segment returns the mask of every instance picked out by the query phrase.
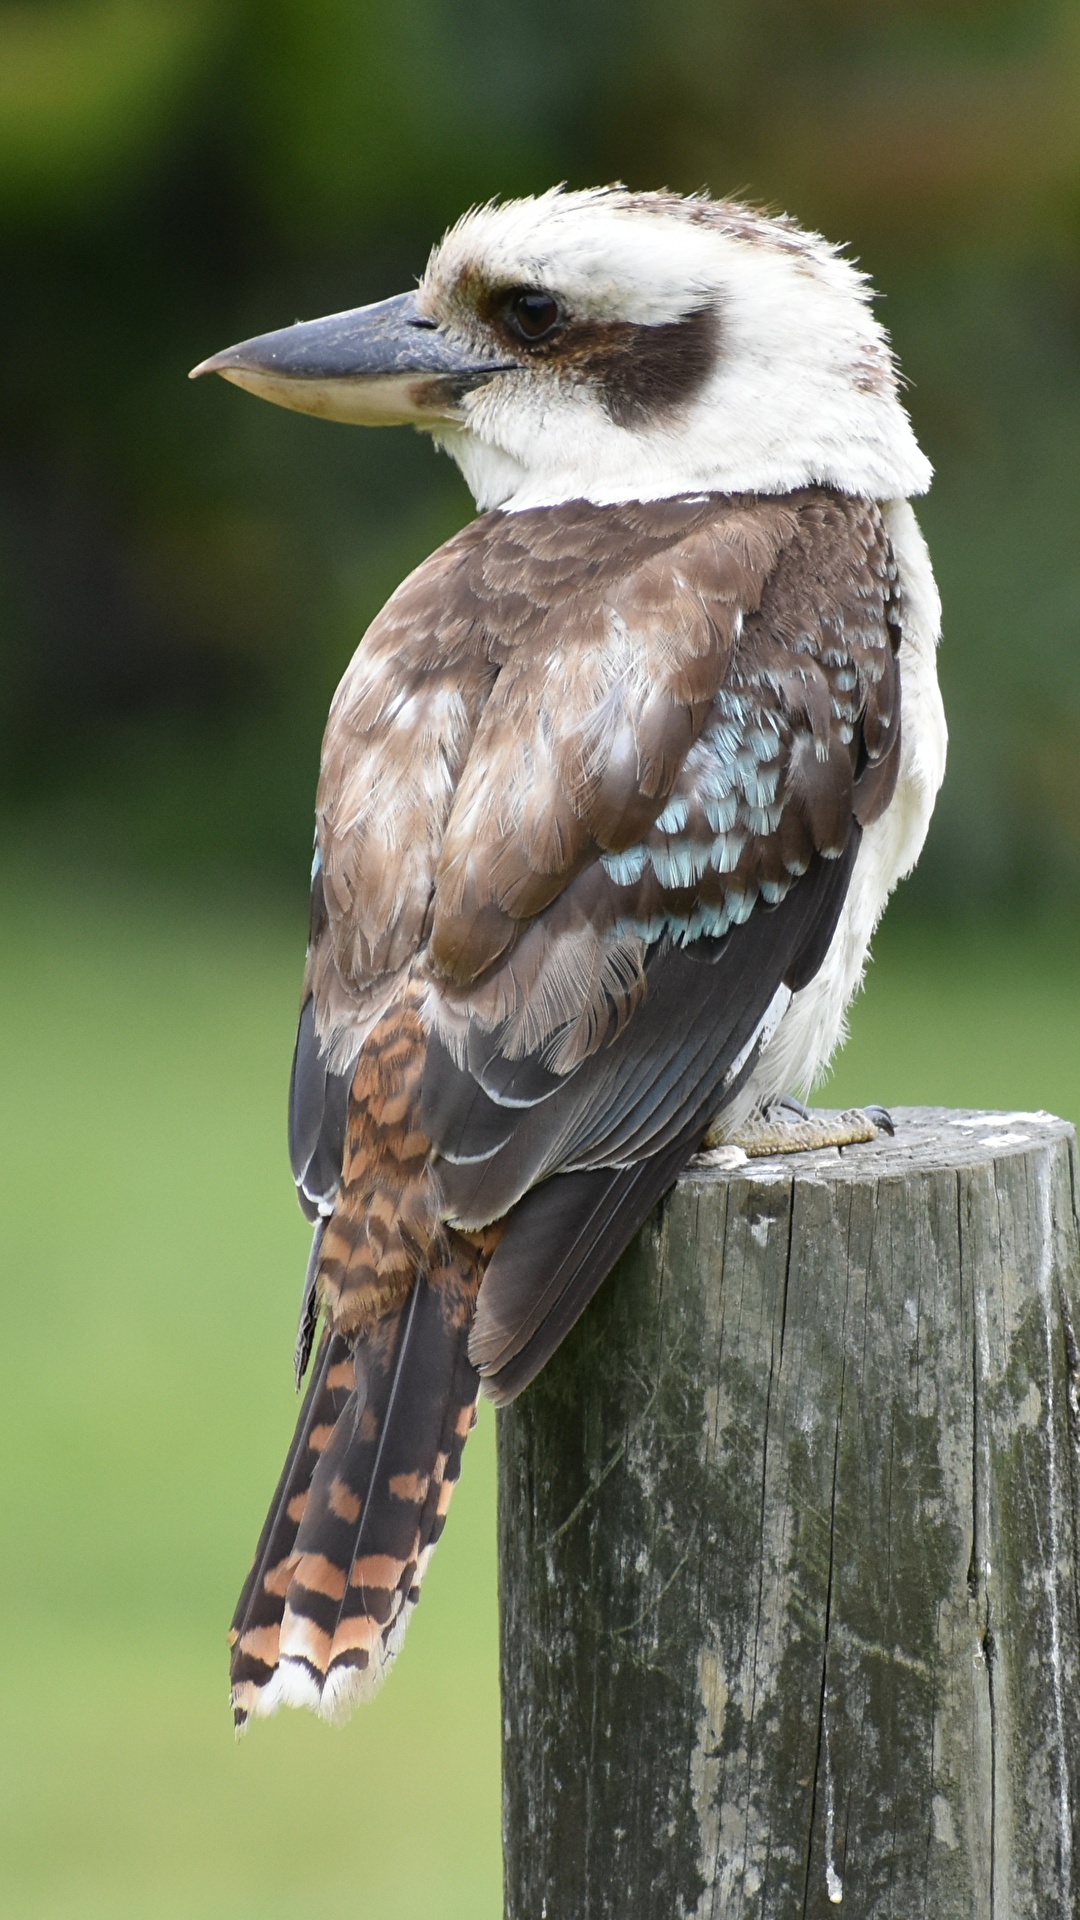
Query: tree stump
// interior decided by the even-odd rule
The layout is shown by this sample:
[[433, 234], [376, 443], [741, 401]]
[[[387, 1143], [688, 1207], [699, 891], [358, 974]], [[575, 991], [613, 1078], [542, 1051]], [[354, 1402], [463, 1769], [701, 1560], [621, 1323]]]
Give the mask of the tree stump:
[[727, 1172], [688, 1169], [541, 1378], [498, 1422], [506, 1920], [812, 1920], [843, 1908], [865, 1920], [1075, 1920], [1080, 1907], [1080, 1353], [1080, 1243], [1074, 1130], [1048, 1115], [899, 1110], [896, 1137], [845, 1150], [753, 1161]]

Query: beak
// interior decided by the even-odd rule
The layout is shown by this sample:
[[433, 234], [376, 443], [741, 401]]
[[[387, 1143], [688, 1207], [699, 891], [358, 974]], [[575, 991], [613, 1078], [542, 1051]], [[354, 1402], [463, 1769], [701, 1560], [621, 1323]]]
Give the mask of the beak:
[[278, 405], [337, 421], [369, 425], [426, 424], [460, 418], [460, 402], [469, 391], [516, 364], [510, 360], [488, 359], [466, 348], [420, 311], [414, 292], [367, 306], [261, 335], [210, 357], [191, 370], [190, 379], [212, 372]]

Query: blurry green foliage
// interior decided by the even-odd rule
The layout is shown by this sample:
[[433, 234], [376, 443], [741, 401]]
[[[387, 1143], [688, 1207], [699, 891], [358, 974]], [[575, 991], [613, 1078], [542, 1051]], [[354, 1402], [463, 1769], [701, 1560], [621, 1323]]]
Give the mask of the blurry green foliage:
[[302, 873], [321, 723], [334, 684], [368, 617], [401, 574], [472, 511], [461, 481], [423, 442], [399, 433], [367, 434], [275, 413], [216, 383], [190, 389], [183, 374], [204, 353], [268, 326], [391, 293], [413, 280], [439, 230], [472, 201], [570, 179], [746, 192], [850, 242], [883, 291], [918, 430], [939, 472], [923, 513], [944, 593], [952, 766], [915, 897], [927, 902], [1074, 888], [1080, 873], [1080, 570], [1074, 533], [1080, 508], [1080, 10], [1060, 0], [526, 0], [512, 8], [481, 0], [0, 0], [0, 233], [8, 288], [0, 392], [0, 808], [32, 841], [154, 864]]
[[965, 254], [981, 242], [997, 252], [1038, 253], [1050, 239], [1074, 247], [1076, 201], [1080, 178], [1080, 14], [1070, 0], [753, 0], [677, 0], [674, 32], [661, 8], [645, 10], [650, 29], [645, 58], [638, 64], [634, 106], [650, 163], [675, 167], [682, 178], [747, 180], [750, 191], [791, 205], [805, 222], [873, 249], [879, 260]]
[[83, 217], [97, 200], [123, 188], [134, 170], [152, 161], [168, 137], [170, 121], [185, 110], [187, 92], [207, 61], [220, 17], [208, 0], [70, 0], [61, 5], [40, 5], [5, 5], [0, 11], [0, 215], [4, 220], [46, 218], [58, 208]]

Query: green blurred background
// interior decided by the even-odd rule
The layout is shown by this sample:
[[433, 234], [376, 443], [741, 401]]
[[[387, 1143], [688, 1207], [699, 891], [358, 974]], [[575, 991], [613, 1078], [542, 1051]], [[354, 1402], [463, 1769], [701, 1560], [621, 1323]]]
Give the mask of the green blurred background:
[[219, 382], [185, 383], [192, 362], [253, 332], [406, 288], [440, 230], [470, 202], [566, 180], [745, 192], [849, 242], [882, 290], [917, 429], [940, 475], [922, 511], [947, 606], [942, 673], [952, 732], [951, 767], [922, 867], [893, 908], [830, 1097], [1080, 1109], [1076, 954], [1080, 868], [1080, 9], [1049, 0], [324, 0], [0, 0], [0, 230], [6, 267], [0, 390], [0, 817], [3, 829], [4, 1089], [2, 1511], [15, 1568], [2, 1587], [0, 1906], [5, 1915], [195, 1920], [304, 1913], [442, 1919], [499, 1912], [492, 1419], [471, 1443], [451, 1525], [391, 1687], [341, 1735], [292, 1714], [232, 1744], [225, 1701], [223, 1632], [293, 1416], [288, 1360], [306, 1239], [283, 1164], [283, 1106], [303, 940], [312, 793], [326, 703], [365, 623], [395, 581], [472, 510], [456, 472], [417, 437], [358, 433], [258, 406]]

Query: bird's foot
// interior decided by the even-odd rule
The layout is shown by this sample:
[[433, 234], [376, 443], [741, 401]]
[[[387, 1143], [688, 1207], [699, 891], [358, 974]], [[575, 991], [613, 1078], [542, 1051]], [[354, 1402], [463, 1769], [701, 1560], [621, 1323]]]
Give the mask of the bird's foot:
[[692, 1165], [731, 1169], [747, 1159], [868, 1143], [883, 1134], [893, 1135], [895, 1129], [890, 1113], [880, 1105], [840, 1111], [810, 1110], [791, 1097], [784, 1097], [746, 1120], [732, 1135], [725, 1132], [721, 1124], [714, 1125], [706, 1135], [701, 1148]]

